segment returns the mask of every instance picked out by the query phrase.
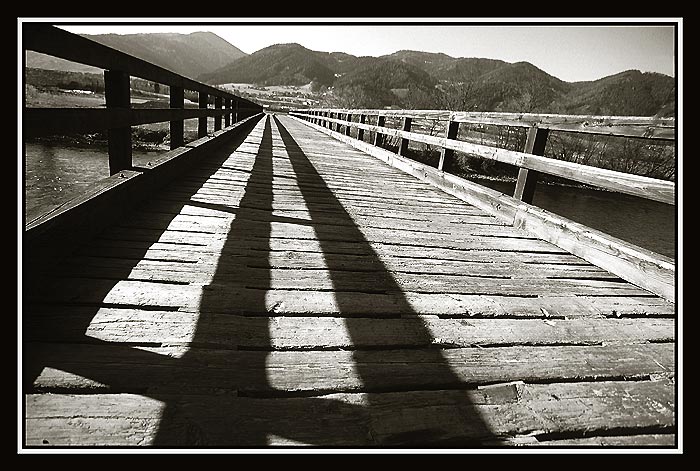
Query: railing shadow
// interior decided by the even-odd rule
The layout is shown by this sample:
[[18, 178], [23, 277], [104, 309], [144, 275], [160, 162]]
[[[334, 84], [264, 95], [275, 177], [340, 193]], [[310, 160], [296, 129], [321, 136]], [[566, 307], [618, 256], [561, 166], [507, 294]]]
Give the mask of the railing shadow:
[[[301, 443], [324, 446], [404, 446], [423, 447], [451, 445], [476, 446], [494, 436], [471, 400], [463, 381], [454, 373], [439, 350], [423, 349], [419, 363], [403, 357], [407, 350], [353, 349], [352, 356], [355, 370], [362, 384], [361, 389], [320, 391], [316, 397], [307, 391], [279, 389], [271, 380], [270, 357], [274, 354], [271, 339], [266, 295], [272, 287], [271, 271], [258, 268], [266, 264], [271, 247], [272, 221], [281, 220], [273, 215], [273, 177], [276, 159], [287, 158], [307, 208], [330, 275], [337, 306], [353, 344], [359, 346], [381, 345], [382, 332], [369, 331], [361, 318], [414, 313], [409, 302], [353, 219], [334, 195], [307, 155], [277, 118], [267, 117], [260, 146], [242, 198], [237, 208], [227, 208], [236, 214], [228, 232], [216, 272], [202, 293], [196, 330], [191, 341], [192, 347], [181, 358], [172, 358], [125, 346], [109, 346], [117, 359], [128, 357], [130, 365], [128, 374], [140, 378], [143, 391], [131, 391], [162, 401], [165, 405], [153, 443], [157, 447], [216, 447], [231, 448], [268, 446], [273, 435], [278, 442]], [[399, 393], [389, 401], [382, 401], [383, 392], [433, 391], [438, 394], [441, 389], [455, 390], [451, 400], [435, 409], [439, 417], [459, 416], [467, 431], [467, 438], [447, 435], [431, 420], [432, 426], [422, 429]], [[374, 275], [365, 282], [342, 275], [342, 260], [333, 249], [334, 229], [314, 222], [330, 212], [342, 223], [344, 238], [354, 242]], [[234, 313], [252, 318], [246, 335], [257, 339], [256, 348], [249, 351], [208, 346], [221, 341], [221, 324], [213, 321], [213, 312], [224, 316], [231, 307]], [[63, 362], [35, 353], [26, 376], [30, 383], [40, 372], [41, 367], [50, 366], [90, 377], [119, 391], [120, 371], [81, 369], [80, 362]], [[420, 322], [410, 322], [411, 336], [422, 345], [431, 345], [431, 333]], [[355, 317], [358, 293], [381, 293], [361, 317]], [[261, 263], [251, 268], [250, 257], [236, 257], [253, 238]], [[257, 289], [247, 289], [244, 300], [239, 301], [241, 282], [254, 275]], [[284, 145], [286, 156], [273, 151], [273, 123]], [[292, 370], [287, 374], [303, 376], [304, 365], [298, 365], [299, 371]], [[84, 328], [88, 326], [92, 317], [88, 311], [83, 320]], [[226, 205], [215, 205], [216, 209], [227, 210]], [[242, 333], [230, 332], [232, 339]]]

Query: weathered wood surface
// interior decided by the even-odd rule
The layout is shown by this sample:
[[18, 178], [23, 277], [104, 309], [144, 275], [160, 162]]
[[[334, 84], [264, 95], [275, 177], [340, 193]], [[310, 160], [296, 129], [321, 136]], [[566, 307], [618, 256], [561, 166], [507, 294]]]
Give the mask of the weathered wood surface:
[[623, 278], [671, 301], [675, 301], [675, 262], [668, 257], [657, 254], [565, 218], [517, 200], [512, 197], [454, 175], [440, 171], [432, 167], [403, 157], [386, 150], [322, 128], [316, 127], [320, 130], [340, 140], [436, 187], [506, 222], [524, 230], [531, 235], [556, 245]]
[[[593, 440], [614, 445], [640, 446], [672, 444], [674, 404], [671, 385], [666, 379], [642, 382], [616, 381], [548, 384], [544, 385], [515, 383], [491, 386], [467, 391], [425, 391], [378, 393], [339, 393], [310, 398], [256, 398], [225, 395], [205, 397], [185, 394], [160, 394], [154, 399], [131, 394], [98, 394], [83, 396], [70, 394], [42, 395], [32, 394], [27, 396], [28, 426], [27, 443], [34, 445], [101, 445], [106, 442], [127, 446], [157, 445], [166, 440], [179, 446], [229, 446], [231, 442], [246, 446], [309, 444], [336, 447], [394, 446], [409, 447], [416, 445], [468, 447], [481, 444], [505, 444], [542, 445], [548, 441], [533, 442], [537, 436], [558, 435], [584, 435], [593, 430], [614, 433], [641, 425], [656, 434], [618, 438], [611, 436], [584, 439], [584, 445], [590, 446]], [[165, 431], [161, 425], [165, 404], [176, 404], [177, 408]], [[565, 445], [577, 444], [569, 439]]]
[[226, 448], [307, 445], [335, 447], [390, 447], [577, 446], [670, 447], [675, 443], [676, 318], [675, 305], [420, 181], [286, 117], [266, 117], [237, 148], [216, 153], [130, 215], [102, 232], [60, 263], [30, 274], [23, 299], [23, 374], [26, 446], [213, 446]]

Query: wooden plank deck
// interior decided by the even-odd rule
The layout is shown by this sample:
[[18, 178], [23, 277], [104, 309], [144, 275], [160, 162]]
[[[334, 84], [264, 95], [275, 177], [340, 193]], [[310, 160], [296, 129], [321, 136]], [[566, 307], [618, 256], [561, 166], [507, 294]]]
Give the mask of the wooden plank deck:
[[266, 116], [237, 147], [219, 152], [59, 265], [34, 275], [23, 304], [25, 419], [26, 446], [152, 446], [240, 448], [306, 444], [333, 447], [385, 447], [582, 446], [669, 447], [675, 444], [675, 306], [539, 239], [535, 239], [436, 189], [285, 116]]

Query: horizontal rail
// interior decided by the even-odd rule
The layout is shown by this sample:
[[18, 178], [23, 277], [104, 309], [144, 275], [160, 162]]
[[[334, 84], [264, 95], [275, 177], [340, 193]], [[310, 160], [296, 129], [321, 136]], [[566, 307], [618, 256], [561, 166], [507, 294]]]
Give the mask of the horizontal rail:
[[675, 303], [675, 262], [670, 258], [653, 252], [539, 208], [489, 188], [445, 172], [344, 134], [308, 121], [302, 122], [383, 161], [487, 212], [505, 222], [553, 244], [620, 277], [670, 301]]
[[[402, 110], [317, 108], [312, 111], [359, 115], [381, 115], [387, 117], [423, 119], [473, 124], [524, 127], [536, 127], [550, 130], [625, 137], [638, 137], [657, 140], [675, 140], [675, 118], [579, 115], [568, 115], [524, 113], [470, 112], [461, 112], [438, 110]], [[307, 112], [311, 110], [293, 110], [297, 112]]]
[[45, 23], [23, 23], [22, 48], [106, 70], [119, 70], [131, 76], [189, 90], [206, 93], [212, 97], [217, 96], [236, 100], [254, 106], [260, 106], [255, 103], [220, 89], [196, 81], [151, 63], [86, 38]]
[[[487, 159], [497, 161], [602, 188], [669, 204], [675, 204], [675, 183], [668, 181], [619, 172], [545, 157], [528, 153], [497, 148], [489, 146], [402, 130], [332, 118], [297, 111], [290, 114], [307, 118], [320, 118], [326, 122], [374, 132], [457, 151]], [[352, 114], [357, 114], [364, 110], [353, 110]]]
[[[111, 109], [97, 108], [28, 108], [24, 110], [23, 123], [23, 129], [26, 136], [36, 136], [63, 133], [83, 133], [94, 132], [106, 129], [155, 123], [169, 121], [221, 116], [231, 113], [231, 109], [222, 108], [148, 109], [115, 108]], [[250, 115], [254, 113], [255, 108], [238, 108], [239, 115], [245, 114]]]

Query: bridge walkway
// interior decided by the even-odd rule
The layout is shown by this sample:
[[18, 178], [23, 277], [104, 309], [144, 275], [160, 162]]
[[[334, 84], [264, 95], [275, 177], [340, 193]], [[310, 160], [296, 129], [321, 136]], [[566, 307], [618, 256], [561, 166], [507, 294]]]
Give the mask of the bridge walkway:
[[27, 445], [237, 447], [307, 444], [333, 447], [396, 446], [403, 447], [521, 445], [673, 445], [675, 438], [675, 310], [674, 305], [542, 240], [537, 239], [378, 160], [333, 139], [286, 115], [267, 115], [232, 148], [223, 149], [56, 266], [45, 270], [29, 288], [24, 307], [24, 377]]

